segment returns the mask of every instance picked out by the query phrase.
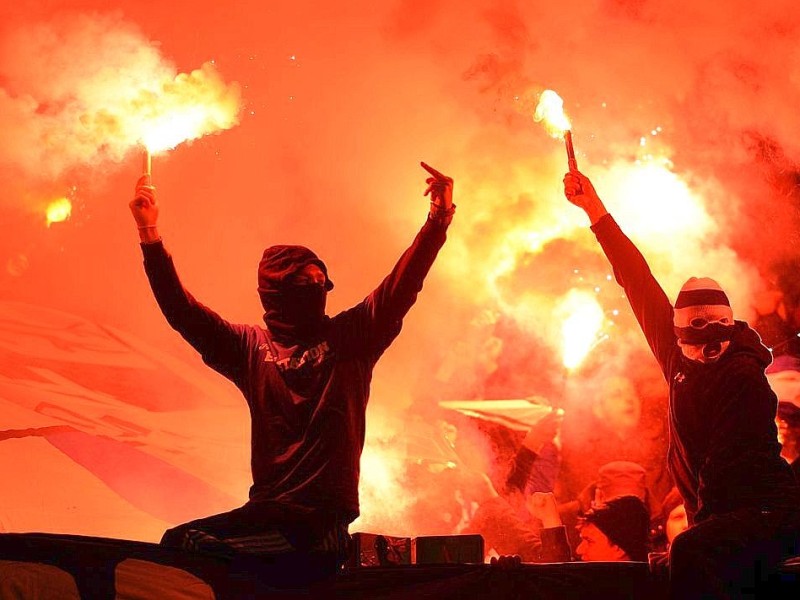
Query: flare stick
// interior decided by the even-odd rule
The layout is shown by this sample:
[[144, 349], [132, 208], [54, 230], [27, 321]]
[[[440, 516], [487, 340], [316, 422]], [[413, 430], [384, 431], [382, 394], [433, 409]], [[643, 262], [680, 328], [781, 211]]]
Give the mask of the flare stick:
[[566, 151], [568, 160], [568, 166], [570, 171], [577, 171], [577, 164], [575, 156], [572, 138], [571, 130], [566, 130], [564, 135], [564, 139], [566, 147]]
[[149, 149], [145, 148], [143, 154], [143, 174], [147, 176], [149, 180], [151, 176], [151, 169], [152, 165], [151, 154]]

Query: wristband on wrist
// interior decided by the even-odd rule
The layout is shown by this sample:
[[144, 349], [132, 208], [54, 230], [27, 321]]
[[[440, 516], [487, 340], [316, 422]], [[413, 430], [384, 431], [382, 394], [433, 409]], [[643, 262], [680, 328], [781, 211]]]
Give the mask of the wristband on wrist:
[[149, 229], [153, 229], [157, 227], [157, 225], [153, 224], [151, 225], [144, 225], [138, 226], [139, 231], [140, 230]]
[[438, 222], [446, 224], [450, 223], [455, 212], [456, 206], [454, 203], [449, 208], [445, 208], [437, 203], [431, 202], [429, 213], [429, 218]]

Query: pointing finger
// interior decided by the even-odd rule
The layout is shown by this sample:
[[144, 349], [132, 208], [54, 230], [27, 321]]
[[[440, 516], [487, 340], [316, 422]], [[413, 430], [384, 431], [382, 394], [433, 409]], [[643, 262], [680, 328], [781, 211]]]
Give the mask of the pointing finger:
[[420, 165], [432, 175], [438, 179], [449, 179], [443, 174], [435, 169], [424, 162], [420, 162]]

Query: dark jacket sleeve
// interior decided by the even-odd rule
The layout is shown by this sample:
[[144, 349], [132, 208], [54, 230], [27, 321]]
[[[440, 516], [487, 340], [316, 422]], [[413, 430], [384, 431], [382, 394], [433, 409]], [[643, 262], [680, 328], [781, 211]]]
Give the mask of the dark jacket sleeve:
[[556, 527], [544, 528], [540, 530], [541, 546], [540, 554], [538, 558], [538, 562], [568, 562], [572, 561], [572, 557], [571, 550], [565, 526], [561, 525]]
[[637, 248], [621, 230], [611, 215], [604, 215], [592, 228], [613, 269], [616, 280], [623, 287], [629, 303], [650, 347], [666, 377], [670, 377], [670, 361], [676, 346], [676, 339], [673, 328], [673, 308], [662, 288], [653, 276], [644, 258]]
[[410, 247], [403, 253], [388, 276], [358, 305], [344, 313], [344, 318], [353, 323], [354, 327], [348, 328], [350, 339], [344, 340], [340, 347], [358, 347], [366, 343], [369, 351], [378, 354], [384, 351], [400, 332], [403, 319], [415, 302], [418, 294], [422, 288], [424, 280], [446, 238], [447, 225], [438, 223], [429, 218], [418, 233]]
[[155, 243], [141, 244], [144, 260], [145, 271], [155, 298], [169, 325], [200, 353], [203, 359], [207, 364], [227, 377], [237, 382], [239, 359], [243, 343], [242, 332], [222, 318], [215, 312], [197, 301], [181, 284], [171, 256], [160, 241]]

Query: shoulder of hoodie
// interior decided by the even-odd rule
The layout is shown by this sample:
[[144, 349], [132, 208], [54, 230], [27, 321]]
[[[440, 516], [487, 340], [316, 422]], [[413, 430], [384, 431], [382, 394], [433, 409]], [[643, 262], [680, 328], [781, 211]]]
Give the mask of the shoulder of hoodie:
[[728, 356], [721, 362], [732, 377], [760, 375], [766, 380], [765, 371], [772, 361], [772, 355], [769, 349], [763, 344], [759, 335], [745, 321], [735, 321], [735, 331], [729, 349]]

